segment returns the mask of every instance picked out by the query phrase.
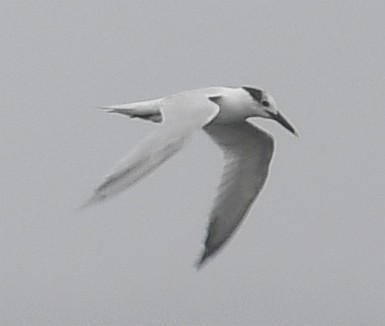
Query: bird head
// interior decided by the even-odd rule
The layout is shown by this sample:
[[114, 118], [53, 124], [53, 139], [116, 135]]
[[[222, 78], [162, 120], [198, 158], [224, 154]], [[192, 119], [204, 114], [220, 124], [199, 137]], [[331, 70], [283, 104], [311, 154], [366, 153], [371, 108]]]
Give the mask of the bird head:
[[277, 108], [276, 104], [272, 96], [263, 90], [256, 88], [245, 86], [241, 88], [251, 97], [253, 112], [253, 116], [258, 117], [275, 120], [292, 133], [297, 136], [299, 135], [293, 126], [283, 115]]

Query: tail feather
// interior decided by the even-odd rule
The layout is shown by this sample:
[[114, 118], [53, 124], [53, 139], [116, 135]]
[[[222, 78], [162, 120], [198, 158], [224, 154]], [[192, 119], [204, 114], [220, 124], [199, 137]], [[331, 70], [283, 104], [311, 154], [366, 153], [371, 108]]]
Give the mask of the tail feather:
[[110, 106], [104, 107], [99, 108], [108, 113], [116, 113], [125, 115], [131, 118], [139, 118], [145, 120], [150, 120], [154, 122], [162, 122], [162, 116], [160, 110], [160, 100], [152, 100], [148, 101], [128, 103]]
[[102, 110], [112, 113], [146, 115], [160, 114], [160, 99], [155, 99], [157, 100], [153, 100], [137, 102], [127, 103], [109, 106], [101, 107]]

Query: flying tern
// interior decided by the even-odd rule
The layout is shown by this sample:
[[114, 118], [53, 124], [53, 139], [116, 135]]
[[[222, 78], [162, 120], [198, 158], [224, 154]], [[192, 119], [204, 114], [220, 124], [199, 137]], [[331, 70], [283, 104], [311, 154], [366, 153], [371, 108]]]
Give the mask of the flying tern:
[[183, 147], [195, 131], [203, 129], [222, 150], [225, 161], [225, 165], [217, 196], [210, 214], [204, 249], [197, 263], [198, 268], [218, 251], [228, 240], [243, 220], [266, 181], [274, 149], [273, 137], [266, 131], [248, 122], [247, 118], [256, 117], [275, 120], [292, 133], [298, 136], [296, 130], [278, 109], [272, 96], [260, 88], [244, 86], [235, 88], [231, 87], [211, 87], [187, 91], [158, 99], [121, 104], [102, 108], [108, 112], [122, 114], [132, 118], [138, 118], [162, 124], [159, 128], [144, 139], [107, 175], [85, 206], [102, 201], [129, 187], [159, 166]]

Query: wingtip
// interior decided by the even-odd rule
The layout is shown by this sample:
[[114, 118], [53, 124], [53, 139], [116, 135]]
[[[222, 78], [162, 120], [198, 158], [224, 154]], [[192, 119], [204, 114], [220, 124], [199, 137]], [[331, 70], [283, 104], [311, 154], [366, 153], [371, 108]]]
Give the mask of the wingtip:
[[208, 259], [210, 255], [209, 255], [207, 251], [204, 251], [201, 255], [200, 257], [195, 264], [195, 267], [197, 271], [201, 270], [201, 269], [207, 262], [207, 257]]
[[105, 199], [105, 196], [101, 195], [99, 195], [95, 194], [83, 203], [78, 209], [78, 211], [82, 211], [86, 209], [91, 206], [95, 205], [101, 202]]
[[197, 272], [200, 271], [204, 264], [204, 260], [200, 259], [194, 264], [194, 266]]

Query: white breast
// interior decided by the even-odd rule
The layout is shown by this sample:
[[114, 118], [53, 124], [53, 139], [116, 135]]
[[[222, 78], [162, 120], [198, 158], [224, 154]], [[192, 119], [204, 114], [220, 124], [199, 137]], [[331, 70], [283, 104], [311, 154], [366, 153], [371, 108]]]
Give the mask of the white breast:
[[252, 108], [252, 99], [245, 95], [244, 90], [237, 88], [228, 88], [221, 98], [219, 99], [217, 103], [220, 107], [220, 111], [217, 117], [213, 121], [213, 123], [217, 124], [222, 124], [240, 122], [244, 121], [246, 118], [250, 117]]

